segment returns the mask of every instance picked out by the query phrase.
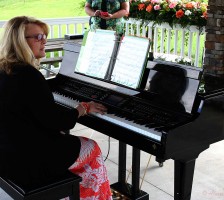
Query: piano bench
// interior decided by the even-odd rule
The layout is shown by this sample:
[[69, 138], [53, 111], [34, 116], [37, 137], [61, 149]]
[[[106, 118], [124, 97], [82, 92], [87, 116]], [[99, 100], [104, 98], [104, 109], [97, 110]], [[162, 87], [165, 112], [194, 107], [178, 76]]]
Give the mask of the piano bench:
[[70, 200], [78, 200], [80, 199], [79, 192], [79, 182], [81, 181], [81, 177], [78, 176], [68, 171], [67, 173], [62, 176], [58, 177], [54, 177], [54, 180], [50, 180], [45, 182], [46, 183], [35, 183], [32, 185], [27, 185], [26, 183], [22, 183], [18, 184], [12, 180], [2, 176], [0, 176], [0, 187], [10, 196], [15, 200], [57, 200], [62, 199], [68, 196]]

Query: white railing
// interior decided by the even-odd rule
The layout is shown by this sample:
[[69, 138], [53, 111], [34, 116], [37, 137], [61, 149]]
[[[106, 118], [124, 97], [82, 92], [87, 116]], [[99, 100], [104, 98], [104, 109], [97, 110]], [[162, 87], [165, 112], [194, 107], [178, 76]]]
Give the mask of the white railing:
[[159, 25], [153, 25], [153, 22], [143, 24], [142, 22], [133, 19], [129, 19], [126, 23], [126, 34], [128, 34], [152, 38], [152, 47], [151, 51], [153, 52], [155, 57], [160, 57], [172, 61], [176, 58], [187, 58], [194, 66], [198, 67], [202, 66], [204, 50], [205, 33], [204, 29], [200, 30], [194, 26], [190, 26], [183, 29], [181, 26], [177, 25], [172, 28], [166, 23]]
[[[83, 34], [85, 30], [85, 29], [89, 28], [89, 17], [77, 17], [73, 18], [58, 18], [44, 19], [40, 19], [49, 25], [50, 33], [49, 31], [48, 39], [59, 38], [64, 38], [64, 35], [67, 34], [75, 34], [73, 35], [79, 34]], [[59, 52], [51, 52], [49, 56], [48, 54], [47, 57], [50, 56], [51, 58], [54, 57], [59, 56], [59, 57], [63, 56], [63, 52], [61, 51], [57, 51]], [[52, 69], [55, 70], [55, 68], [56, 67], [52, 66]], [[59, 63], [59, 67], [60, 65], [62, 63]]]
[[85, 29], [89, 28], [89, 17], [77, 17], [73, 18], [69, 18], [51, 19], [42, 19], [42, 21], [43, 21], [49, 25], [50, 29], [50, 33], [48, 37], [49, 38], [63, 38], [65, 34], [83, 34], [85, 30]]
[[[126, 30], [126, 34], [130, 34], [144, 37], [153, 38], [152, 40], [153, 48], [150, 50], [153, 51], [155, 57], [163, 57], [164, 54], [166, 59], [173, 58], [188, 58], [192, 62], [194, 66], [198, 67], [202, 67], [203, 57], [204, 41], [205, 39], [204, 28], [201, 33], [196, 27], [192, 26], [184, 29], [179, 26], [176, 26], [172, 28], [167, 24], [157, 25], [153, 26], [153, 22], [146, 24], [142, 24], [141, 21], [137, 21], [133, 19], [128, 19], [130, 20], [125, 21]], [[61, 18], [41, 19], [49, 25], [50, 29], [50, 33], [48, 38], [63, 38], [65, 34], [83, 34], [84, 30], [89, 28], [89, 17]], [[0, 31], [3, 25], [7, 21], [0, 21]]]
[[[89, 27], [88, 22], [89, 24], [89, 17], [72, 17], [68, 18], [56, 18], [40, 19], [49, 25], [50, 31], [48, 38], [50, 39], [53, 38], [63, 38], [64, 36], [64, 34], [81, 34], [84, 32], [85, 28], [87, 28]], [[6, 22], [7, 21], [0, 21], [0, 30]]]

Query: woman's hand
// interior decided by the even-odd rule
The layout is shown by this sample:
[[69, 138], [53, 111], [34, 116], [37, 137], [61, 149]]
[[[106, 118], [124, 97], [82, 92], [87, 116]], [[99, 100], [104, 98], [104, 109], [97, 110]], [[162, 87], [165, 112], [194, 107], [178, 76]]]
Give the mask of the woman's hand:
[[100, 12], [102, 12], [100, 10], [96, 10], [94, 13], [94, 16], [97, 16], [95, 17], [100, 16]]
[[103, 105], [102, 104], [91, 101], [92, 102], [88, 102], [89, 106], [89, 113], [96, 113], [105, 114], [103, 113], [107, 112], [107, 108]]
[[101, 18], [107, 20], [114, 18], [113, 17], [113, 15], [109, 13], [108, 14], [107, 16], [103, 15], [100, 15]]
[[117, 19], [122, 17], [127, 16], [129, 15], [130, 5], [129, 7], [129, 2], [124, 2], [122, 3], [121, 4], [121, 9], [114, 13], [113, 14], [109, 13], [108, 14], [107, 16], [100, 15], [101, 18], [106, 20], [113, 19]]
[[79, 115], [78, 117], [83, 116], [90, 113], [96, 113], [105, 114], [103, 113], [107, 112], [107, 108], [103, 105], [102, 104], [91, 101], [92, 102], [82, 102], [77, 106], [76, 107], [77, 111], [78, 109]]

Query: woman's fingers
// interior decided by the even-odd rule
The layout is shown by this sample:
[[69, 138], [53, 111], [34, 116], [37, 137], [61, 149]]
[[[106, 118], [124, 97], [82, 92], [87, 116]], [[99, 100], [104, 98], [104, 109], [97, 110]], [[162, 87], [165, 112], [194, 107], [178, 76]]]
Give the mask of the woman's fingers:
[[98, 113], [103, 114], [107, 111], [107, 108], [102, 104], [94, 102], [90, 102], [89, 105], [90, 103], [90, 112], [94, 112]]

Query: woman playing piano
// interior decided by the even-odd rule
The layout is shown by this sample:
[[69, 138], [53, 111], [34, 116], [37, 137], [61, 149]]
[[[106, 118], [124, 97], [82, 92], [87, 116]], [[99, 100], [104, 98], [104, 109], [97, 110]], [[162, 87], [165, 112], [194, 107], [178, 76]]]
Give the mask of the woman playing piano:
[[47, 41], [48, 30], [48, 26], [43, 22], [34, 18], [23, 16], [19, 16], [8, 21], [4, 28], [3, 36], [0, 45], [0, 148], [1, 172], [10, 177], [23, 179], [29, 177], [26, 183], [44, 180], [45, 176], [53, 176], [68, 170], [82, 177], [82, 181], [80, 187], [80, 193], [81, 199], [97, 199], [104, 200], [111, 199], [111, 195], [109, 181], [100, 149], [96, 142], [90, 139], [62, 133], [62, 130], [68, 130], [74, 127], [78, 118], [89, 113], [95, 112], [103, 114], [107, 109], [102, 105], [94, 102], [82, 102], [72, 109], [64, 109], [55, 103], [52, 93], [47, 82], [43, 76], [39, 71], [39, 59], [45, 56], [45, 45]]

